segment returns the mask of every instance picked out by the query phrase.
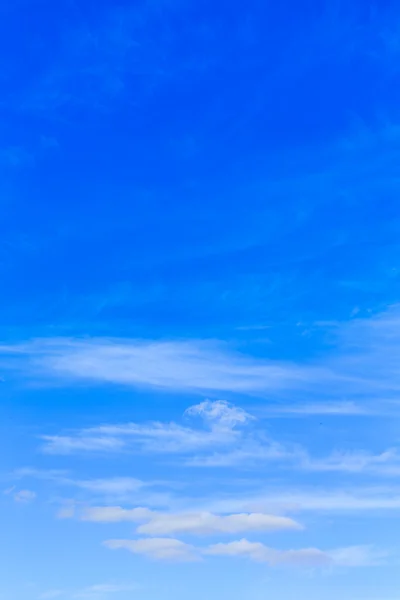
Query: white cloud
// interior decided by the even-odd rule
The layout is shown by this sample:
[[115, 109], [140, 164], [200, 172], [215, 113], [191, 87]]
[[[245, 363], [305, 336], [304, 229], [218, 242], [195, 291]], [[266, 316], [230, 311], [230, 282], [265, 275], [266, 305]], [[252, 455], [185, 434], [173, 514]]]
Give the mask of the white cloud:
[[104, 542], [105, 546], [113, 550], [120, 549], [125, 549], [135, 554], [142, 554], [152, 559], [172, 561], [192, 561], [198, 558], [194, 547], [179, 540], [170, 538], [144, 538], [146, 539], [131, 540], [117, 539]]
[[153, 515], [150, 521], [138, 527], [138, 533], [150, 535], [167, 535], [181, 533], [196, 535], [221, 533], [232, 534], [247, 531], [267, 531], [290, 530], [298, 530], [302, 529], [301, 525], [290, 518], [259, 513], [241, 514], [236, 514], [221, 516], [206, 512], [199, 513], [163, 514], [158, 513]]
[[254, 417], [239, 407], [231, 405], [225, 401], [211, 401], [207, 400], [196, 405], [190, 407], [186, 410], [185, 414], [192, 416], [200, 416], [207, 422], [211, 423], [211, 426], [230, 430], [239, 424], [245, 424], [254, 419]]
[[198, 559], [202, 556], [221, 556], [235, 558], [246, 558], [253, 561], [267, 564], [272, 567], [278, 567], [282, 566], [303, 568], [322, 567], [362, 567], [375, 566], [384, 563], [388, 553], [378, 551], [373, 546], [357, 546], [325, 551], [315, 548], [308, 548], [281, 550], [271, 548], [260, 542], [253, 542], [243, 539], [226, 543], [218, 543], [205, 547], [195, 547], [176, 539], [166, 538], [143, 538], [134, 540], [125, 539], [109, 540], [105, 541], [104, 545], [112, 550], [125, 549], [135, 554], [142, 554], [152, 559], [163, 560], [185, 561]]
[[39, 597], [42, 600], [51, 600], [55, 598], [58, 598], [64, 595], [66, 593], [62, 590], [56, 589], [54, 590], [49, 590], [41, 594]]
[[278, 566], [283, 565], [304, 567], [321, 566], [354, 567], [360, 567], [375, 566], [383, 563], [388, 554], [377, 550], [371, 546], [355, 546], [327, 551], [323, 551], [315, 548], [309, 548], [297, 550], [278, 550], [270, 548], [259, 542], [250, 542], [245, 539], [228, 543], [220, 543], [210, 546], [205, 552], [208, 554], [235, 557], [245, 557], [258, 562], [265, 562], [272, 566]]
[[220, 543], [212, 545], [205, 551], [207, 554], [214, 555], [234, 557], [245, 557], [258, 562], [264, 562], [272, 566], [278, 566], [283, 565], [304, 567], [321, 566], [329, 565], [332, 561], [327, 554], [316, 548], [309, 548], [297, 550], [285, 550], [283, 551], [270, 548], [259, 542], [251, 542], [245, 539], [228, 543]]
[[106, 523], [127, 522], [143, 523], [137, 529], [137, 533], [153, 536], [162, 536], [182, 533], [196, 535], [203, 535], [220, 533], [233, 534], [245, 531], [268, 531], [291, 530], [301, 530], [302, 526], [291, 518], [261, 513], [247, 513], [224, 515], [219, 515], [204, 511], [200, 512], [165, 513], [157, 512], [144, 508], [124, 509], [120, 507], [91, 507], [83, 511], [80, 516], [81, 520]]

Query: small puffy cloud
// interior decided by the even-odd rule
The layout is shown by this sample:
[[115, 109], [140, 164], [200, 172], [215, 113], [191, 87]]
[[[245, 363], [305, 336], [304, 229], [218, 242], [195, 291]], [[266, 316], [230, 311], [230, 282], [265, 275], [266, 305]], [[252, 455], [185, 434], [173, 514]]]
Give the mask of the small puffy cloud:
[[198, 558], [194, 547], [179, 540], [171, 538], [151, 538], [145, 539], [130, 540], [124, 539], [108, 540], [104, 542], [105, 546], [112, 550], [125, 549], [135, 554], [141, 554], [153, 559], [171, 561], [192, 561]]
[[226, 427], [230, 429], [241, 424], [245, 424], [254, 418], [254, 417], [239, 407], [230, 404], [225, 401], [212, 401], [206, 400], [206, 401], [188, 408], [185, 412], [186, 415], [191, 416], [199, 416], [214, 426]]

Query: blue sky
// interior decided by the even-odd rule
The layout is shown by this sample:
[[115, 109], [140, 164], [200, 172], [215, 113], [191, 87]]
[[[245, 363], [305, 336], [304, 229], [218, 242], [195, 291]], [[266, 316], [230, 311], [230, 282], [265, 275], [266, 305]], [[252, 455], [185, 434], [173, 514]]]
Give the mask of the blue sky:
[[396, 2], [364, 0], [212, 2], [207, 0], [77, 1], [17, 0], [0, 5], [1, 76], [0, 185], [2, 202], [0, 276], [1, 509], [0, 600], [172, 600], [266, 599], [399, 600], [400, 468], [400, 218], [398, 165], [400, 158], [400, 11]]

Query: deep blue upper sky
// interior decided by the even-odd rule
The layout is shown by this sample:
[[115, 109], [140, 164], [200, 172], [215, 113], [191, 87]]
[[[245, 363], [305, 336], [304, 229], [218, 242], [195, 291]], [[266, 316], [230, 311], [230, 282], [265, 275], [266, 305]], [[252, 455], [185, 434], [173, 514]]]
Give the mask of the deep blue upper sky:
[[97, 3], [81, 2], [15, 3], [2, 9], [1, 30], [2, 248], [2, 325], [10, 327], [60, 327], [74, 333], [115, 330], [120, 334], [153, 329], [169, 335], [221, 330], [226, 334], [237, 326], [278, 320], [346, 319], [357, 304], [363, 311], [396, 300], [397, 287], [393, 252], [398, 240], [397, 135], [395, 129], [399, 103], [396, 43], [392, 7], [367, 3], [283, 2], [281, 6], [266, 2], [215, 3], [199, 2]]

